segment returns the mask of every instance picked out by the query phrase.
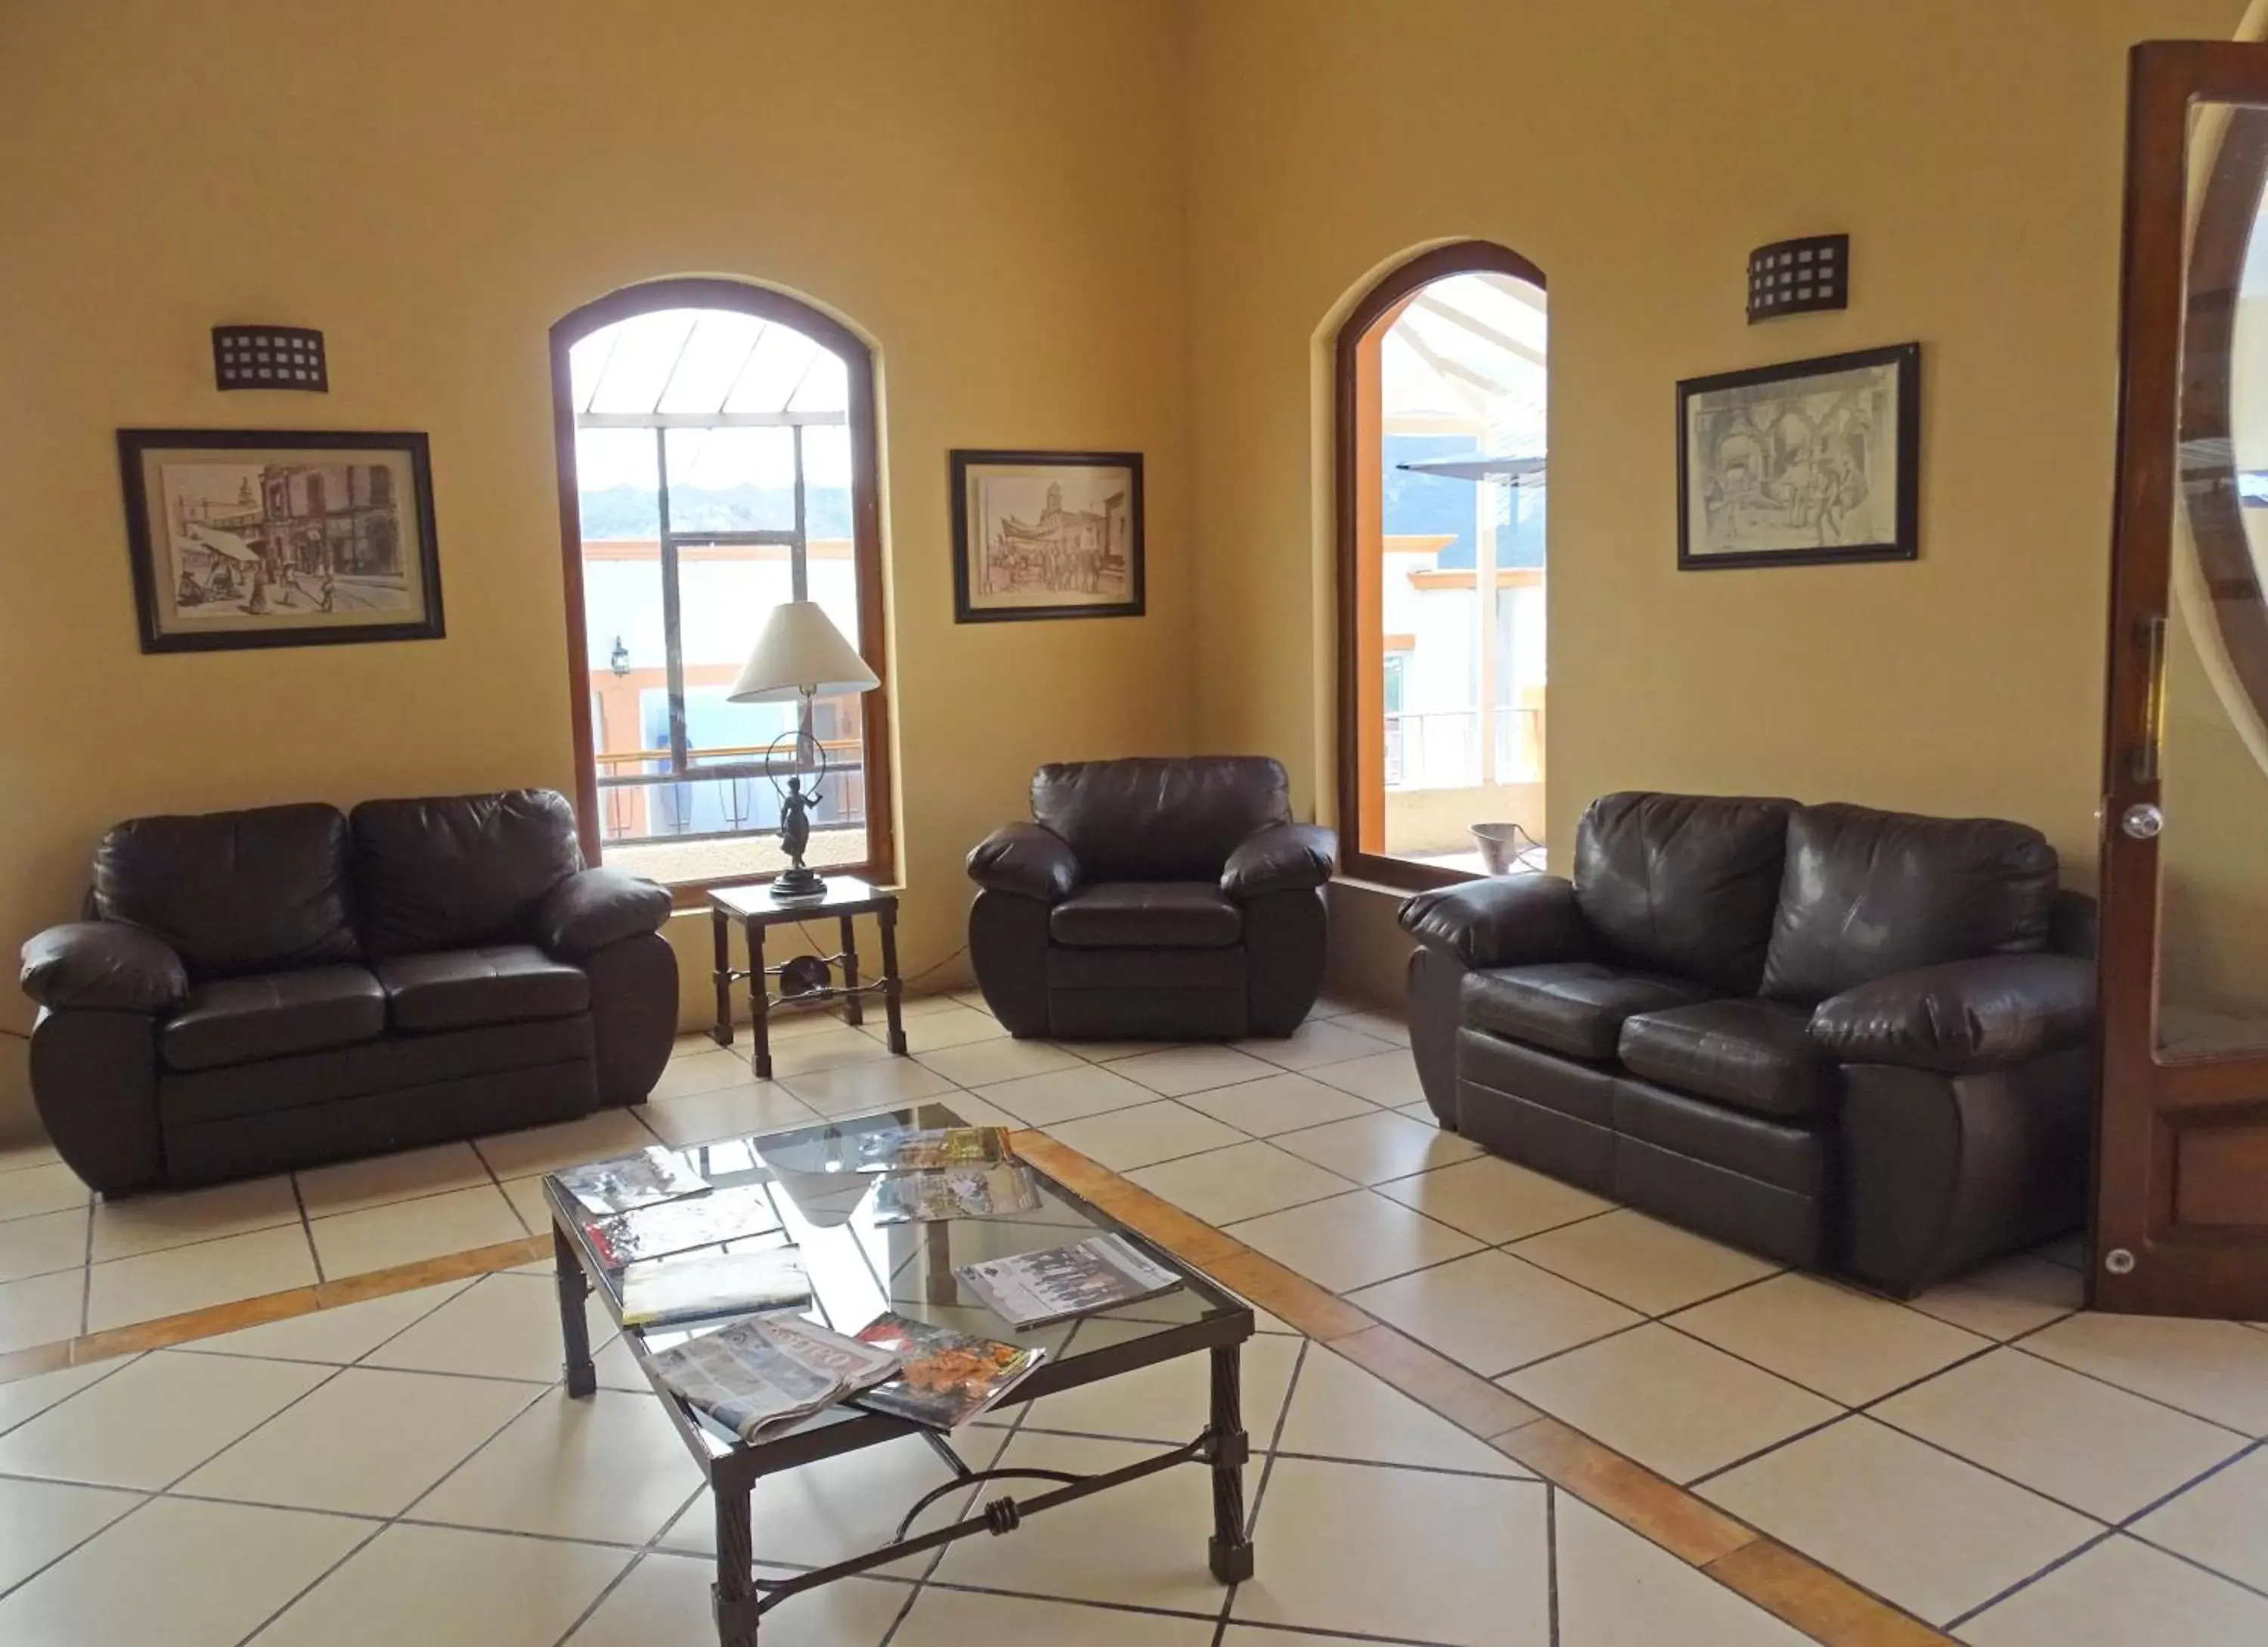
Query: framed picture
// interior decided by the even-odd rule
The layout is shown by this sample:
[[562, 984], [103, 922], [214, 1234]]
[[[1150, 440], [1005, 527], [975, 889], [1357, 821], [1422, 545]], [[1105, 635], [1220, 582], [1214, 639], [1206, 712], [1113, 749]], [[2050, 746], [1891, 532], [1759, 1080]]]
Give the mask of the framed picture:
[[427, 439], [423, 433], [324, 432], [131, 429], [118, 433], [131, 563], [144, 653], [162, 653], [441, 638], [444, 629]]
[[1679, 567], [1691, 569], [1916, 558], [1918, 466], [1919, 344], [1910, 343], [1680, 381], [1678, 388]]
[[1144, 524], [1141, 454], [954, 450], [951, 454], [955, 619], [961, 623], [1140, 616], [1145, 610]]

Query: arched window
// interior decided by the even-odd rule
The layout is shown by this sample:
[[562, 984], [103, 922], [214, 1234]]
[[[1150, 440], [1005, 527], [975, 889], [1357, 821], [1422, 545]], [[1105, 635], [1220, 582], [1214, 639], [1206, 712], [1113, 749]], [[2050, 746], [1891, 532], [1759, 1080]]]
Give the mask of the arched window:
[[1338, 824], [1349, 873], [1402, 888], [1442, 884], [1476, 873], [1542, 868], [1544, 821], [1546, 299], [1542, 271], [1509, 249], [1477, 240], [1436, 247], [1398, 266], [1359, 298], [1336, 335], [1335, 364], [1338, 634]]
[[[824, 748], [828, 775], [806, 856], [816, 868], [886, 872], [892, 862], [885, 692], [818, 699], [801, 729], [797, 705], [728, 703], [725, 697], [773, 606], [793, 598], [816, 601], [880, 676], [884, 651], [873, 359], [866, 344], [836, 319], [773, 290], [719, 279], [673, 279], [633, 285], [574, 311], [550, 332], [570, 646], [570, 685], [585, 854], [681, 887], [767, 877], [782, 867], [776, 783], [814, 739]], [[783, 733], [807, 732], [768, 755]]]

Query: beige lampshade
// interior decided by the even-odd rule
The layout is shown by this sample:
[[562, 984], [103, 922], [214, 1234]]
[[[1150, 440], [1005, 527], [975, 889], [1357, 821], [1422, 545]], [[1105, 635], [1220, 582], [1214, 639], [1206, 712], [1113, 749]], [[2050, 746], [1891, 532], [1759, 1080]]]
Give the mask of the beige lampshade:
[[823, 696], [867, 691], [880, 684], [878, 677], [814, 601], [785, 602], [774, 609], [727, 698], [733, 702], [788, 701], [803, 695]]

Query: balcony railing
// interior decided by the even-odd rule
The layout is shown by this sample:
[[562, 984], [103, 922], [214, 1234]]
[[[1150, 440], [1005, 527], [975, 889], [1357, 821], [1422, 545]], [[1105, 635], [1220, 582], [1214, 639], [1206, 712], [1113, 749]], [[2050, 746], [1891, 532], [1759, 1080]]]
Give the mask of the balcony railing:
[[[1480, 713], [1477, 707], [1440, 711], [1388, 713], [1385, 717], [1384, 785], [1388, 789], [1439, 789], [1473, 787], [1483, 784]], [[1542, 781], [1541, 709], [1502, 705], [1492, 714], [1493, 781], [1499, 784]]]
[[[766, 764], [770, 745], [690, 749], [694, 766], [685, 772], [668, 770], [672, 753], [666, 748], [600, 752], [594, 756], [605, 841], [621, 845], [730, 838], [776, 830], [780, 817], [774, 779], [796, 772], [808, 779], [817, 772], [816, 763]], [[865, 827], [863, 746], [858, 739], [820, 740], [827, 755], [826, 791], [811, 823], [814, 834]]]

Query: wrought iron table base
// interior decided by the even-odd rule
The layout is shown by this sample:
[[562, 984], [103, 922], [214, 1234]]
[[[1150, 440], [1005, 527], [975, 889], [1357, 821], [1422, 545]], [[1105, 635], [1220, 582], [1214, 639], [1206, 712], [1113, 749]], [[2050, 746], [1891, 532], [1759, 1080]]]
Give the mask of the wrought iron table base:
[[732, 985], [746, 980], [754, 1051], [750, 1064], [758, 1080], [773, 1076], [769, 1020], [774, 1006], [818, 1007], [840, 1000], [845, 1023], [854, 1027], [864, 1023], [863, 1001], [868, 994], [881, 996], [886, 1015], [887, 1050], [902, 1057], [909, 1051], [903, 1033], [893, 897], [872, 910], [878, 925], [882, 966], [882, 978], [860, 983], [853, 913], [839, 915], [842, 950], [819, 958], [827, 968], [841, 970], [843, 984], [775, 998], [766, 980], [785, 971], [785, 964], [768, 966], [764, 960], [764, 927], [779, 920], [802, 920], [792, 905], [784, 905], [768, 919], [750, 914], [742, 921], [750, 964], [743, 970], [730, 965], [729, 941], [731, 917], [725, 909], [711, 908], [717, 1019], [710, 1035], [721, 1047], [733, 1045]]

